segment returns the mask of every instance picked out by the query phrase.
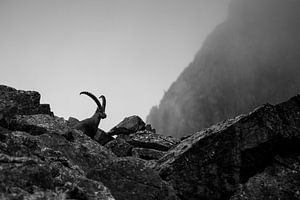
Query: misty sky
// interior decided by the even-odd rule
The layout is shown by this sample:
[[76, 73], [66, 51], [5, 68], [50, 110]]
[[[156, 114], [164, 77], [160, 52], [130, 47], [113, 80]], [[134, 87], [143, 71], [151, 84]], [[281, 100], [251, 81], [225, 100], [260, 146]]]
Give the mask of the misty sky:
[[203, 41], [216, 25], [223, 21], [226, 15], [227, 0], [0, 0], [0, 84], [11, 86], [18, 89], [39, 91], [42, 96], [41, 103], [49, 103], [54, 114], [65, 118], [72, 116], [81, 120], [92, 115], [96, 108], [96, 104], [86, 96], [79, 96], [80, 91], [89, 91], [98, 96], [104, 94], [107, 98], [107, 105], [106, 109], [108, 118], [101, 122], [100, 127], [107, 131], [127, 116], [138, 115], [144, 119], [152, 106], [158, 104], [163, 94], [186, 66], [192, 61], [195, 54], [200, 48]]

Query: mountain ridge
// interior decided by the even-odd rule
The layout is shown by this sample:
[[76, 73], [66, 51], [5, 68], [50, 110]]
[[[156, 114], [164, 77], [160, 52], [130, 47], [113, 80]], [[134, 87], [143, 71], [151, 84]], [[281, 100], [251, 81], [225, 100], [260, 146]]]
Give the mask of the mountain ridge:
[[259, 105], [266, 102], [277, 103], [300, 91], [300, 71], [299, 67], [300, 63], [300, 15], [298, 11], [300, 3], [296, 1], [288, 1], [278, 0], [274, 1], [266, 0], [260, 1], [256, 0], [251, 2], [244, 0], [240, 1], [232, 1], [227, 19], [219, 25], [215, 29], [206, 39], [203, 45], [194, 58], [193, 62], [187, 67], [183, 71], [176, 80], [165, 93], [158, 106], [152, 108], [146, 121], [154, 126], [161, 134], [181, 137], [193, 133], [225, 119], [250, 111]]

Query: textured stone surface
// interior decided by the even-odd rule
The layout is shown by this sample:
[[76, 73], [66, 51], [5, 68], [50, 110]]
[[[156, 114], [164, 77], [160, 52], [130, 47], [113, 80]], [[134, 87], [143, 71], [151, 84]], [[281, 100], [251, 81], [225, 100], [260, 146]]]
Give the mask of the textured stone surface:
[[[275, 163], [268, 167], [262, 172], [249, 179], [244, 185], [240, 185], [239, 190], [229, 200], [245, 200], [252, 199], [250, 200], [271, 199], [269, 200], [278, 199], [300, 199], [300, 156], [294, 156], [284, 158], [279, 156], [274, 158]], [[297, 150], [299, 155], [299, 145]]]
[[[300, 136], [300, 95], [278, 105], [274, 106], [267, 104], [257, 109], [248, 115], [240, 116], [234, 119], [228, 120], [197, 133], [187, 138], [161, 158], [155, 168], [160, 171], [161, 177], [172, 185], [177, 192], [177, 194], [182, 200], [205, 199], [229, 199], [238, 188], [240, 184], [246, 183], [249, 179], [273, 164], [276, 155], [294, 155], [299, 156]], [[300, 173], [298, 168], [296, 174]], [[262, 200], [266, 196], [261, 196]]]
[[29, 91], [17, 90], [13, 88], [4, 85], [0, 85], [0, 101], [11, 102], [15, 103], [17, 107], [17, 114], [22, 115], [27, 114], [25, 115], [38, 114], [46, 114], [50, 115], [54, 114], [50, 111], [50, 107], [49, 104], [40, 104], [40, 94], [37, 92], [33, 91]]
[[[0, 123], [0, 199], [55, 199], [59, 200], [70, 199], [77, 199], [88, 200], [99, 199], [103, 200], [126, 199], [133, 199], [137, 197], [147, 200], [166, 199], [177, 199], [172, 188], [152, 169], [141, 160], [132, 157], [126, 160], [122, 160], [109, 150], [80, 131], [72, 128], [70, 122], [52, 115], [38, 113], [24, 112], [31, 105], [37, 105], [38, 101], [35, 95], [31, 96], [37, 92], [23, 92], [33, 98], [23, 101], [20, 106], [17, 101], [1, 99], [0, 104], [1, 121], [6, 123]], [[19, 91], [6, 87], [2, 88], [2, 95], [6, 97], [12, 95], [19, 95]], [[104, 174], [98, 174], [95, 172], [105, 172], [105, 176], [112, 177], [115, 179], [111, 180], [98, 178]], [[18, 109], [22, 107], [22, 112], [18, 113], [14, 108]]]
[[125, 200], [129, 199], [134, 200], [146, 200], [150, 199], [161, 200], [175, 200], [178, 198], [172, 193], [170, 193], [170, 189], [166, 183], [162, 182], [160, 177], [157, 172], [154, 171], [147, 167], [145, 161], [128, 157], [126, 158], [121, 158], [117, 160], [113, 160], [100, 168], [96, 168], [87, 173], [87, 177], [96, 180], [101, 181], [111, 189], [112, 194], [116, 199]]
[[71, 130], [67, 123], [63, 118], [59, 118], [57, 117], [44, 114], [38, 114], [36, 115], [16, 115], [11, 121], [9, 127], [12, 130], [18, 130], [27, 132], [33, 135], [40, 135], [47, 132], [55, 132], [61, 134], [63, 134]]
[[126, 141], [136, 147], [146, 148], [159, 150], [162, 151], [166, 151], [168, 150], [179, 143], [179, 140], [178, 140], [174, 138], [165, 136], [145, 130], [146, 131], [139, 131], [133, 134], [130, 134], [129, 137], [126, 138]]
[[[42, 136], [33, 136], [25, 132], [17, 131], [12, 132], [8, 130], [2, 129], [0, 135], [4, 136], [0, 143], [0, 193], [9, 199], [13, 199], [16, 197], [20, 199], [39, 197], [47, 199], [65, 199], [66, 197], [76, 199], [103, 199], [112, 200], [113, 198], [108, 188], [100, 182], [85, 178], [84, 169], [87, 168], [89, 163], [99, 163], [98, 155], [92, 152], [87, 153], [89, 157], [81, 155], [78, 150], [85, 144], [77, 141], [74, 146], [58, 134], [52, 133], [46, 133]], [[109, 156], [109, 152], [107, 152], [105, 156]], [[86, 137], [78, 133], [79, 136]], [[83, 150], [82, 154], [86, 153]]]
[[113, 140], [114, 140], [114, 138], [104, 131], [100, 129], [99, 128], [94, 138], [92, 138], [100, 144], [104, 146], [104, 145]]
[[111, 141], [104, 146], [106, 147], [112, 151], [113, 153], [119, 157], [124, 157], [133, 155], [132, 154], [132, 150], [133, 146], [128, 143], [124, 140], [119, 138], [116, 139]]
[[146, 128], [145, 125], [146, 125], [140, 117], [136, 116], [129, 116], [131, 117], [127, 117], [121, 122], [109, 131], [109, 135], [129, 134], [134, 133], [140, 130], [144, 130]]
[[139, 148], [133, 148], [132, 151], [132, 156], [146, 160], [157, 160], [163, 156], [165, 152], [153, 149]]

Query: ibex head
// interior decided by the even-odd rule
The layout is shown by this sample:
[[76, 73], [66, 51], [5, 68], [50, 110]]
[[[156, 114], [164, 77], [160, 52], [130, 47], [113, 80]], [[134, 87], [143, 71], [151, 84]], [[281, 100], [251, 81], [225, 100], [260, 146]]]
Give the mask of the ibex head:
[[102, 95], [98, 98], [101, 99], [102, 99], [102, 106], [99, 100], [92, 94], [88, 92], [84, 91], [80, 93], [81, 94], [79, 95], [84, 94], [88, 96], [94, 100], [94, 101], [97, 105], [97, 109], [94, 115], [100, 116], [98, 117], [101, 119], [105, 119], [107, 116], [105, 112], [106, 104], [106, 99], [104, 95]]

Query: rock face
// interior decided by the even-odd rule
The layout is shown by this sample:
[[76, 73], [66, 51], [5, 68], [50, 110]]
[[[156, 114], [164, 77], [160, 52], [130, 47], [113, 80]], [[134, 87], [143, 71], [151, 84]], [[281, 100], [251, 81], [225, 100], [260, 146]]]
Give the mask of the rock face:
[[[131, 131], [119, 132], [116, 138], [100, 130], [98, 139], [93, 139], [72, 127], [76, 119], [67, 120], [54, 116], [50, 111], [45, 114], [43, 109], [32, 114], [33, 107], [28, 106], [28, 111], [22, 102], [32, 106], [32, 101], [21, 100], [29, 97], [24, 94], [32, 94], [37, 92], [18, 91], [8, 87], [0, 86], [0, 88], [6, 88], [9, 94], [2, 92], [0, 110], [0, 199], [31, 199], [62, 200], [67, 199], [94, 200], [128, 200], [168, 200], [229, 199], [233, 200], [260, 199], [300, 199], [300, 95], [296, 96], [285, 102], [277, 105], [266, 104], [247, 115], [243, 115], [212, 126], [185, 138], [181, 141], [155, 133], [151, 126], [147, 126], [139, 117], [135, 116], [127, 118], [119, 124]], [[20, 101], [4, 99], [11, 94]], [[36, 102], [35, 109], [40, 106]]]
[[298, 199], [300, 190], [300, 94], [286, 102], [275, 106], [267, 104], [257, 109], [248, 115], [243, 115], [226, 121], [194, 134], [184, 140], [159, 160], [155, 168], [159, 171], [162, 178], [170, 183], [177, 192], [178, 197], [183, 200], [210, 199], [248, 199]]
[[[2, 107], [2, 103], [11, 107], [15, 106], [16, 108], [16, 114], [23, 115], [44, 114], [52, 115], [53, 114], [50, 110], [50, 105], [48, 104], [40, 104], [40, 95], [38, 92], [32, 91], [27, 91], [17, 90], [13, 88], [2, 85], [0, 85], [0, 101], [1, 105], [0, 109]], [[9, 102], [9, 104], [6, 103]]]
[[229, 10], [229, 17], [213, 31], [208, 37], [192, 63], [184, 70], [164, 95], [158, 107], [153, 107], [146, 120], [160, 133], [179, 138], [193, 133], [223, 120], [234, 117], [240, 114], [249, 112], [258, 106], [267, 102], [275, 104], [283, 101], [300, 92], [300, 11], [300, 2], [293, 0], [232, 0]]
[[266, 168], [263, 172], [258, 174], [251, 178], [243, 185], [239, 189], [231, 198], [231, 200], [260, 199], [264, 198], [265, 199], [300, 199], [300, 195], [299, 188], [300, 184], [299, 163], [299, 156], [293, 156], [285, 158], [277, 155], [274, 159], [274, 164]]
[[175, 195], [173, 189], [164, 181], [161, 178], [157, 172], [147, 166], [147, 162], [133, 157], [119, 158], [109, 150], [80, 131], [73, 129], [70, 125], [71, 123], [55, 116], [51, 113], [49, 109], [45, 111], [38, 101], [40, 96], [37, 92], [30, 92], [20, 91], [4, 86], [0, 86], [1, 92], [0, 98], [1, 102], [0, 111], [1, 120], [0, 127], [0, 191], [1, 199], [55, 199], [59, 200], [68, 199], [99, 199], [107, 200], [138, 199], [153, 200], [160, 199], [169, 200], [178, 199]]

